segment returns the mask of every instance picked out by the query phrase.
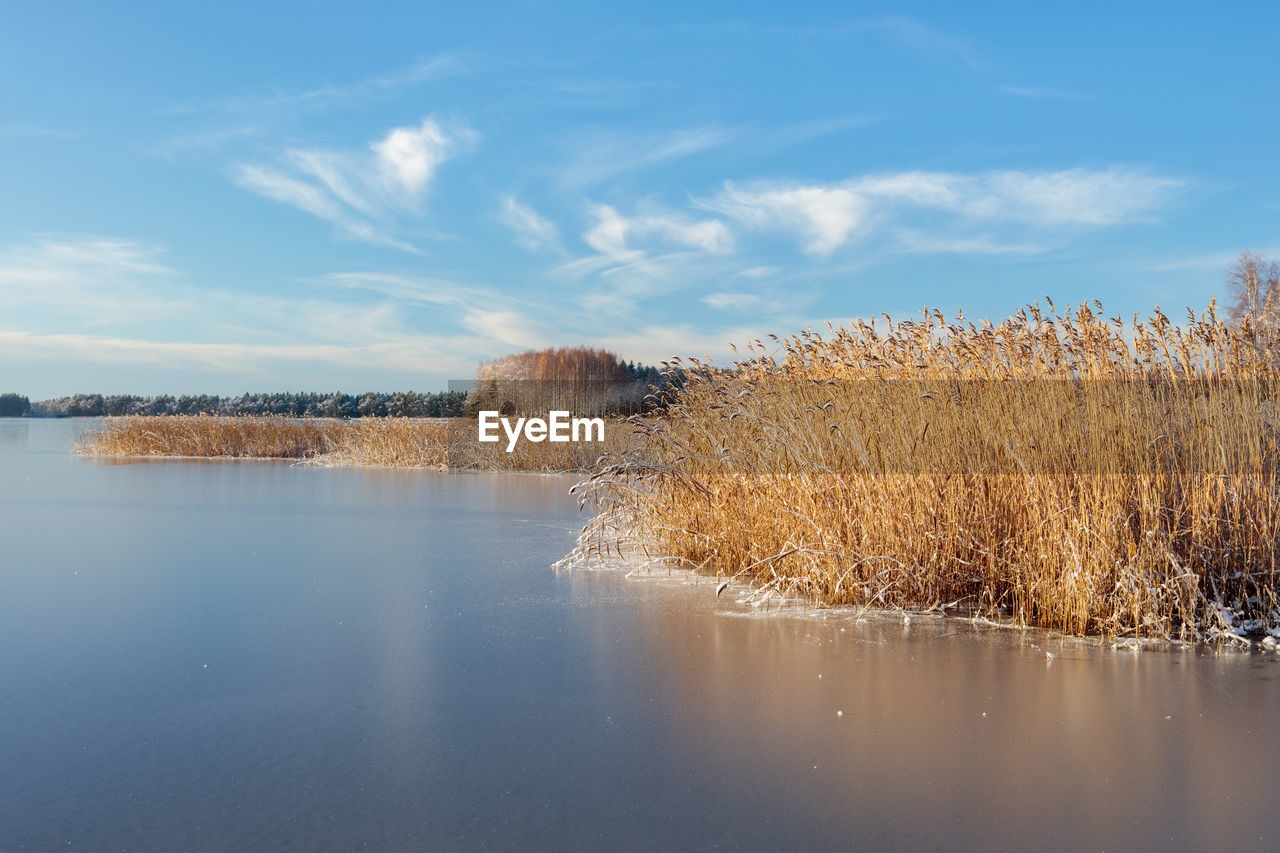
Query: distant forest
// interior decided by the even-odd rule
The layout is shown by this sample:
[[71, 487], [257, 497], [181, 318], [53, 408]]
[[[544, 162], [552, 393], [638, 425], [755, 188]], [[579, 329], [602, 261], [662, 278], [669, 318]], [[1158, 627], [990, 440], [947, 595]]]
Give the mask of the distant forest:
[[185, 415], [208, 414], [228, 416], [255, 415], [342, 418], [394, 416], [401, 417], [454, 417], [463, 415], [467, 395], [463, 392], [418, 393], [410, 391], [390, 393], [368, 392], [362, 394], [299, 392], [245, 394], [231, 397], [211, 395], [154, 396], [83, 394], [29, 403], [26, 397], [14, 394], [0, 395], [0, 416], [63, 417], [89, 417], [135, 415]]
[[[185, 415], [208, 414], [225, 416], [270, 415], [293, 417], [355, 418], [360, 417], [460, 417], [467, 414], [468, 393], [464, 391], [368, 393], [363, 394], [300, 392], [260, 393], [226, 397], [214, 395], [155, 396], [84, 394], [33, 402], [26, 396], [15, 393], [0, 393], [0, 417], [92, 417], [134, 415]], [[608, 374], [615, 379], [645, 387], [662, 383], [659, 368], [628, 362], [616, 361], [616, 371]], [[506, 372], [510, 376], [516, 363], [523, 365], [542, 354], [528, 353], [502, 360], [511, 365]], [[572, 350], [546, 351], [558, 355]], [[521, 372], [520, 378], [532, 377]]]

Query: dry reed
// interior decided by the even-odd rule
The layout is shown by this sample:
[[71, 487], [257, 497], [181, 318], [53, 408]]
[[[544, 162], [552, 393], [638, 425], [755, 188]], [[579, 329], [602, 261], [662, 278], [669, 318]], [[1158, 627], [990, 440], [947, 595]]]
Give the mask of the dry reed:
[[1086, 305], [1059, 313], [1032, 305], [999, 324], [950, 322], [937, 312], [919, 321], [868, 323], [776, 341], [775, 354], [757, 340], [730, 370], [695, 362], [682, 363], [683, 385], [660, 415], [636, 422], [644, 449], [607, 466], [578, 488], [598, 509], [569, 564], [618, 549], [754, 583], [758, 591], [803, 596], [821, 604], [951, 609], [1069, 632], [1183, 639], [1230, 638], [1271, 628], [1279, 622], [1276, 566], [1280, 505], [1273, 403], [1280, 372], [1270, 355], [1273, 343], [1248, 324], [1231, 327], [1209, 310], [1177, 327], [1161, 313], [1127, 323]]
[[277, 417], [182, 416], [131, 416], [106, 419], [98, 429], [84, 433], [77, 450], [86, 455], [227, 458], [269, 458], [303, 460], [322, 465], [405, 468], [449, 468], [516, 471], [589, 471], [604, 457], [614, 456], [636, 448], [632, 427], [620, 419], [609, 420], [603, 442], [554, 443], [521, 441], [510, 454], [505, 451], [506, 442], [479, 443], [476, 421], [462, 418], [433, 420], [402, 418], [368, 418], [350, 421], [292, 419]]
[[349, 426], [343, 422], [324, 420], [297, 420], [280, 417], [219, 417], [203, 415], [178, 415], [174, 416], [131, 416], [107, 418], [98, 429], [85, 432], [77, 448], [79, 452], [90, 455], [152, 456], [219, 458], [260, 458], [307, 459], [336, 450], [349, 432]]

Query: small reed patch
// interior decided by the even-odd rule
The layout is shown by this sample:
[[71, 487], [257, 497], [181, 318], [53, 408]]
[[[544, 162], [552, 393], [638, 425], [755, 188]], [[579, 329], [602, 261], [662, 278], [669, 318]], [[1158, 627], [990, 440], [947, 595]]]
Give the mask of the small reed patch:
[[636, 449], [633, 426], [620, 419], [609, 420], [604, 442], [541, 443], [521, 442], [510, 454], [499, 444], [479, 443], [476, 420], [465, 418], [446, 419], [370, 418], [346, 421], [268, 417], [134, 416], [107, 418], [98, 429], [86, 431], [76, 448], [84, 455], [111, 456], [291, 459], [323, 465], [418, 469], [445, 468], [504, 471], [588, 471], [602, 459]]
[[309, 459], [334, 451], [342, 445], [352, 430], [346, 422], [323, 420], [298, 420], [280, 417], [221, 417], [201, 415], [179, 415], [175, 416], [128, 416], [107, 418], [100, 428], [83, 433], [77, 448], [80, 453], [90, 455], [189, 457], [206, 458], [254, 458]]

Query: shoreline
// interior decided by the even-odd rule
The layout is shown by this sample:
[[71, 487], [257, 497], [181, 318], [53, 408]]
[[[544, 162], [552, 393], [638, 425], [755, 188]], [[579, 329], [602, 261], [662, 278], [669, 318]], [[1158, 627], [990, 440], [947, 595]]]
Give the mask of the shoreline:
[[[1280, 654], [1280, 630], [1242, 634], [1223, 633], [1217, 637], [1191, 640], [1172, 638], [1106, 635], [1097, 633], [1075, 634], [1016, 621], [1010, 613], [1005, 620], [991, 618], [973, 609], [886, 607], [851, 605], [829, 605], [795, 596], [784, 596], [774, 591], [764, 591], [741, 581], [731, 581], [722, 595], [734, 595], [726, 602], [714, 592], [724, 575], [704, 574], [688, 568], [670, 567], [665, 568], [623, 560], [568, 566], [557, 565], [558, 570], [621, 573], [627, 579], [642, 583], [664, 583], [692, 587], [707, 587], [711, 602], [721, 601], [720, 613], [729, 618], [780, 618], [856, 624], [871, 621], [900, 626], [904, 631], [920, 628], [921, 623], [962, 625], [977, 632], [983, 629], [1004, 634], [1015, 633], [1037, 637], [1040, 641], [1070, 643], [1094, 648], [1133, 652], [1190, 651], [1200, 648], [1236, 654]], [[1048, 653], [1050, 663], [1056, 656]]]
[[290, 459], [278, 456], [179, 456], [154, 453], [147, 455], [129, 455], [125, 453], [81, 453], [70, 449], [67, 454], [92, 464], [113, 465], [144, 465], [168, 462], [197, 462], [201, 464], [220, 465], [237, 462], [248, 464], [266, 464], [331, 470], [401, 471], [405, 474], [473, 474], [482, 476], [496, 474], [528, 476], [557, 476], [576, 480], [589, 471], [583, 470], [556, 470], [500, 469], [496, 467], [469, 467], [458, 465], [427, 465], [417, 466], [395, 465], [377, 465], [370, 462], [352, 462], [330, 461], [321, 456], [304, 459]]
[[562, 443], [523, 441], [509, 452], [499, 444], [480, 441], [474, 418], [378, 418], [351, 420], [181, 415], [177, 416], [131, 416], [102, 419], [97, 426], [84, 429], [71, 452], [89, 458], [144, 459], [273, 460], [323, 467], [352, 467], [415, 470], [521, 471], [589, 475], [603, 457], [631, 450], [636, 446], [629, 423], [613, 417], [600, 440]]

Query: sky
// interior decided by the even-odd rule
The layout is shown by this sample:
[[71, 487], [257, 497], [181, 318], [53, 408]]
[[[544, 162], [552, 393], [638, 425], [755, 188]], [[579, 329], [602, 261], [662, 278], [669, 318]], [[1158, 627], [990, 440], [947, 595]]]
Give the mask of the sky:
[[188, 4], [6, 3], [0, 53], [0, 389], [40, 399], [80, 392], [151, 394], [442, 389], [486, 360], [531, 348], [589, 344], [647, 364], [682, 355], [732, 361], [729, 345], [873, 316], [916, 317], [924, 306], [997, 320], [1046, 295], [1061, 305], [1099, 298], [1110, 315], [1205, 308], [1239, 251], [1280, 254], [1278, 8], [1273, 4], [859, 4], [855, 3], [441, 4]]

